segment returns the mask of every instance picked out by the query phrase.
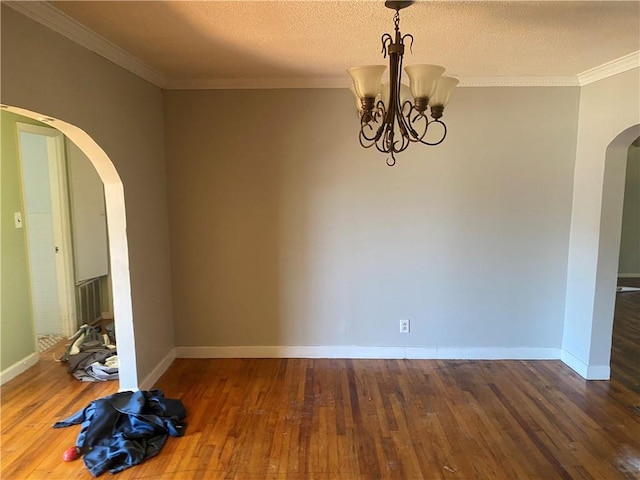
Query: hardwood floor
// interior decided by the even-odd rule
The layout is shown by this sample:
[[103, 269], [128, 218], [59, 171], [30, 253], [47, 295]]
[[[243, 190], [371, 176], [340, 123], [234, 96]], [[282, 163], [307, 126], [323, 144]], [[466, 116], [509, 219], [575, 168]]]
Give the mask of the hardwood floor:
[[[156, 385], [170, 397], [182, 399], [189, 413], [186, 437], [170, 439], [158, 457], [118, 474], [118, 479], [305, 480], [416, 479], [582, 479], [607, 480], [640, 478], [640, 415], [630, 407], [640, 404], [640, 396], [620, 380], [586, 382], [559, 361], [463, 361], [275, 359], [224, 359], [210, 360], [178, 359]], [[50, 425], [80, 409], [94, 399], [117, 391], [117, 383], [83, 384], [69, 377], [62, 366], [48, 359], [2, 387], [2, 451], [0, 479], [91, 479], [81, 461], [62, 463], [62, 450], [74, 444], [79, 427], [53, 430]]]
[[[618, 381], [634, 392], [640, 394], [640, 292], [618, 292], [616, 298], [611, 359], [611, 378]], [[618, 280], [618, 285], [623, 286], [640, 287], [640, 278], [623, 278]]]

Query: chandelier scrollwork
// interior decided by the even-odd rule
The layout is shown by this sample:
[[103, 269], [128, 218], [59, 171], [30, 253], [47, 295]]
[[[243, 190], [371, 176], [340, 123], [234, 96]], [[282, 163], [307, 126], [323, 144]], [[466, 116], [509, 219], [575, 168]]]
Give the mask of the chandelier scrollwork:
[[[432, 146], [439, 145], [445, 139], [447, 132], [446, 125], [441, 119], [453, 89], [459, 81], [455, 78], [442, 76], [446, 69], [437, 65], [410, 65], [404, 69], [410, 80], [410, 88], [402, 83], [402, 70], [405, 41], [412, 50], [413, 38], [411, 34], [402, 35], [400, 28], [400, 10], [414, 3], [413, 1], [398, 1], [386, 0], [385, 6], [395, 11], [394, 19], [395, 35], [386, 33], [381, 37], [383, 58], [389, 57], [389, 82], [383, 84], [381, 81], [386, 65], [370, 65], [351, 68], [347, 70], [354, 82], [350, 88], [357, 99], [357, 106], [360, 116], [360, 129], [359, 136], [360, 144], [365, 148], [375, 147], [381, 152], [388, 154], [387, 164], [392, 167], [396, 162], [396, 154], [405, 151], [412, 142]], [[434, 123], [440, 129], [440, 136], [434, 141], [426, 141], [427, 131], [434, 130]], [[428, 108], [431, 119], [427, 116]]]

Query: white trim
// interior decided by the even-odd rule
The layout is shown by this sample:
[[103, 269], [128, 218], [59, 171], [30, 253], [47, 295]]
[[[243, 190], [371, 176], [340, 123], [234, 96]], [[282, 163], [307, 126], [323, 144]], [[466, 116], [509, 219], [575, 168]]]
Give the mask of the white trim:
[[254, 79], [170, 79], [163, 88], [167, 89], [188, 90], [210, 89], [214, 90], [221, 89], [307, 89], [334, 88], [348, 88], [349, 80], [346, 74], [344, 77], [332, 78], [327, 78], [319, 80], [294, 78]]
[[165, 357], [152, 371], [139, 385], [140, 390], [150, 390], [168, 369], [176, 358], [176, 349], [173, 347]]
[[590, 365], [587, 370], [587, 374], [585, 378], [588, 380], [609, 380], [611, 371], [610, 366], [606, 365]]
[[36, 352], [31, 354], [23, 359], [15, 363], [1, 372], [0, 373], [0, 385], [4, 384], [21, 374], [36, 364], [39, 360], [39, 354]]
[[41, 1], [2, 1], [7, 5], [31, 19], [38, 22], [78, 44], [99, 55], [157, 86], [162, 88], [166, 82], [165, 77], [160, 73], [128, 52], [114, 44], [56, 8], [47, 2]]
[[[321, 79], [209, 79], [184, 80], [171, 79], [165, 84], [164, 89], [183, 89], [187, 90], [210, 89], [304, 89], [331, 88], [347, 88], [349, 81], [347, 76]], [[460, 77], [458, 87], [578, 87], [579, 83], [576, 76], [566, 76], [562, 77], [526, 76], [518, 77], [497, 76], [493, 77]]]
[[584, 378], [586, 378], [588, 367], [584, 362], [568, 351], [562, 348], [560, 360], [577, 373]]
[[578, 74], [579, 85], [584, 86], [597, 81], [605, 79], [632, 69], [640, 67], [640, 51], [636, 51], [629, 54], [601, 65], [585, 71]]
[[222, 346], [194, 347], [180, 346], [175, 349], [176, 358], [341, 358], [364, 359], [462, 359], [485, 360], [509, 359], [530, 360], [539, 360], [560, 359], [560, 348], [537, 348], [533, 347], [517, 348], [470, 348], [402, 346], [387, 346], [369, 347], [344, 345], [346, 346]]
[[457, 87], [575, 87], [579, 86], [578, 79], [576, 76], [486, 76], [482, 77], [459, 77], [460, 82]]
[[586, 380], [610, 380], [610, 367], [607, 365], [588, 365], [574, 355], [570, 352], [562, 348], [560, 360]]
[[[61, 307], [63, 334], [67, 336], [73, 335], [77, 327], [77, 319], [75, 289], [74, 262], [71, 238], [71, 223], [69, 213], [69, 202], [67, 178], [67, 165], [64, 144], [64, 136], [58, 129], [50, 129], [55, 133], [53, 142], [49, 141], [48, 148], [54, 156], [56, 161], [49, 163], [50, 169], [56, 168], [56, 182], [51, 184], [52, 197], [56, 197], [59, 210], [54, 217], [54, 231], [60, 244], [61, 252], [56, 256], [59, 296]], [[60, 287], [61, 283], [64, 287]]]
[[640, 273], [618, 273], [618, 278], [640, 278]]
[[438, 359], [460, 359], [483, 360], [501, 360], [505, 359], [518, 360], [556, 360], [560, 359], [560, 349], [548, 347], [496, 347], [492, 348], [450, 348], [438, 349]]

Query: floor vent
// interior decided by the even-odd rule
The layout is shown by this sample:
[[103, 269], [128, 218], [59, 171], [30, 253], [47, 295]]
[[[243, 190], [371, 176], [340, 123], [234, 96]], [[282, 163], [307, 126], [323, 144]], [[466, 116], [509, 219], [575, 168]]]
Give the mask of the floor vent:
[[78, 308], [78, 320], [80, 325], [85, 324], [91, 325], [100, 320], [102, 310], [100, 276], [80, 283], [76, 285], [76, 292]]

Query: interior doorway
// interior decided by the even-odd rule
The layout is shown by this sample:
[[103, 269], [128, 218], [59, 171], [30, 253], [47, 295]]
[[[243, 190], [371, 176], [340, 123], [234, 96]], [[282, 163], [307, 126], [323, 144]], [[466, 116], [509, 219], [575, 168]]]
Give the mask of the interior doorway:
[[[25, 228], [34, 326], [39, 351], [43, 351], [44, 347], [71, 335], [75, 329], [74, 286], [72, 271], [73, 263], [69, 227], [67, 185], [63, 135], [55, 129], [24, 123], [17, 123], [18, 141], [24, 212], [17, 212], [15, 220]], [[19, 218], [23, 213], [26, 218]]]
[[[63, 134], [81, 150], [90, 161], [104, 185], [104, 199], [106, 210], [109, 257], [109, 269], [111, 276], [111, 291], [119, 365], [119, 382], [120, 390], [138, 390], [138, 374], [137, 369], [129, 268], [128, 248], [126, 230], [126, 216], [123, 184], [112, 162], [104, 151], [84, 130], [67, 122], [25, 109], [3, 104], [1, 108], [10, 112], [42, 122]], [[2, 382], [8, 381], [37, 362], [37, 353], [21, 360], [2, 372]]]
[[631, 390], [640, 393], [640, 365], [638, 361], [640, 354], [640, 337], [637, 327], [640, 313], [640, 136], [631, 145], [628, 150], [624, 188], [624, 193], [617, 289], [613, 325], [613, 331], [611, 353], [611, 379], [621, 383]]

